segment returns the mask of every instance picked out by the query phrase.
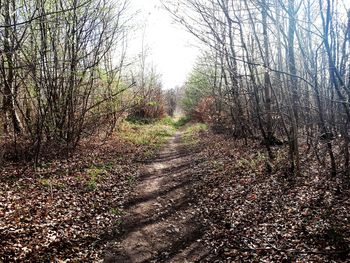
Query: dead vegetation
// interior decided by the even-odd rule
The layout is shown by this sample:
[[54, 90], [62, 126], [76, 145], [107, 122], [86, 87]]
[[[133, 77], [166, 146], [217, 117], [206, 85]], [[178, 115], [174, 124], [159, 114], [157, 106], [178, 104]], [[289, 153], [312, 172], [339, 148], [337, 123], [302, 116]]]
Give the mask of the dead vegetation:
[[[50, 158], [42, 159], [36, 168], [29, 163], [8, 162], [0, 168], [1, 177], [0, 182], [0, 261], [9, 262], [17, 261], [22, 262], [41, 262], [67, 259], [78, 261], [94, 261], [103, 256], [103, 249], [108, 239], [115, 238], [117, 226], [121, 223], [120, 219], [123, 214], [121, 205], [128, 196], [138, 177], [141, 164], [154, 156], [155, 152], [168, 136], [167, 131], [172, 128], [164, 125], [139, 125], [136, 130], [123, 130], [118, 137], [114, 136], [106, 141], [91, 141], [81, 144], [75, 154], [68, 159]], [[133, 141], [129, 136], [142, 137], [144, 141]], [[136, 127], [132, 123], [127, 126]]]
[[[210, 132], [202, 132], [195, 137], [199, 142], [196, 147], [197, 153], [193, 157], [197, 164], [193, 169], [193, 173], [198, 177], [198, 183], [196, 190], [196, 197], [199, 201], [199, 205], [202, 220], [208, 228], [203, 239], [210, 248], [211, 253], [205, 261], [212, 262], [266, 262], [346, 262], [349, 257], [350, 234], [349, 213], [350, 206], [349, 199], [349, 189], [346, 182], [347, 178], [340, 176], [335, 178], [329, 176], [326, 171], [317, 165], [317, 161], [304, 158], [302, 160], [304, 173], [297, 177], [291, 177], [285, 168], [289, 160], [278, 158], [272, 163], [273, 171], [268, 174], [266, 164], [267, 160], [262, 153], [263, 149], [259, 142], [249, 141], [248, 145], [243, 141], [233, 140], [222, 135], [215, 135]], [[284, 147], [277, 147], [276, 151], [285, 151]]]

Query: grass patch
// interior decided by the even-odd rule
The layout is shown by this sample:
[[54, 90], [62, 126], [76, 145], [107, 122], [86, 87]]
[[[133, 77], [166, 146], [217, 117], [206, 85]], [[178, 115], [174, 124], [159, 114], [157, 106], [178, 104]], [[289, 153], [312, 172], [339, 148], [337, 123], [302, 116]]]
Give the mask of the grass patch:
[[169, 116], [166, 117], [159, 121], [165, 125], [173, 126], [175, 129], [179, 129], [181, 127], [185, 126], [190, 120], [190, 118], [186, 116], [180, 117], [179, 119], [175, 119]]
[[213, 161], [211, 161], [212, 166], [216, 171], [220, 172], [224, 170], [224, 166], [223, 162], [215, 160]]
[[52, 186], [52, 182], [51, 179], [40, 179], [40, 184], [45, 187], [51, 187]]
[[57, 180], [50, 178], [48, 179], [40, 179], [39, 181], [40, 185], [44, 187], [45, 188], [50, 188], [50, 189], [54, 188], [61, 189], [65, 188], [65, 185], [62, 183], [61, 183]]
[[143, 124], [132, 122], [126, 121], [122, 124], [120, 136], [125, 139], [137, 145], [149, 146], [156, 149], [160, 148], [171, 136], [175, 133], [176, 129], [169, 119], [165, 119], [167, 120], [162, 120], [155, 122], [151, 124]]
[[199, 133], [208, 130], [208, 125], [201, 123], [195, 123], [197, 124], [192, 124], [187, 126], [184, 131], [182, 139], [185, 144], [190, 147], [193, 147], [197, 145], [199, 141], [198, 136]]
[[110, 211], [111, 214], [117, 216], [122, 216], [126, 213], [121, 209], [117, 208], [112, 208]]
[[106, 170], [102, 167], [93, 166], [87, 170], [87, 173], [89, 177], [96, 177], [98, 176], [106, 173]]
[[[129, 119], [123, 122], [120, 127], [120, 131], [119, 136], [124, 139], [138, 146], [144, 146], [146, 147], [143, 152], [140, 156], [140, 160], [148, 160], [154, 157], [162, 145], [167, 142], [172, 135], [181, 127], [186, 125], [189, 121], [189, 117], [182, 117], [178, 119], [175, 119], [168, 116], [160, 120], [155, 120], [141, 119], [143, 120], [135, 119]], [[195, 124], [187, 127], [186, 131], [189, 135], [194, 134], [200, 131], [208, 129], [205, 124]]]
[[105, 166], [92, 166], [92, 167], [86, 170], [87, 175], [89, 179], [86, 184], [87, 189], [90, 191], [95, 191], [97, 188], [97, 183], [98, 177], [104, 174], [106, 174], [107, 170], [106, 172]]
[[134, 184], [135, 184], [136, 180], [137, 179], [133, 176], [128, 176], [127, 181], [128, 181], [128, 185], [131, 186]]
[[186, 116], [179, 118], [174, 124], [176, 128], [179, 128], [185, 126], [190, 120], [190, 118]]
[[128, 117], [126, 120], [127, 122], [138, 125], [152, 124], [158, 121], [159, 120], [148, 118], [140, 118], [132, 117]]
[[97, 188], [97, 183], [96, 178], [90, 178], [90, 180], [88, 181], [86, 186], [89, 191], [95, 191]]
[[166, 117], [160, 120], [159, 123], [170, 126], [175, 126], [176, 122], [177, 121], [173, 120], [175, 119], [169, 116], [166, 116]]

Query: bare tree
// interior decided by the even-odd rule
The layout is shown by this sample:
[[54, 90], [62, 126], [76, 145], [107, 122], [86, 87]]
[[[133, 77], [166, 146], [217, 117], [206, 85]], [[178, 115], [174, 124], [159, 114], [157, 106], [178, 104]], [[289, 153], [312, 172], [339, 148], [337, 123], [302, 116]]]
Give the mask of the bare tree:
[[[214, 0], [210, 1], [194, 0], [179, 0], [177, 1], [163, 1], [164, 7], [171, 13], [175, 20], [201, 41], [207, 57], [213, 58], [211, 65], [215, 73], [212, 77], [212, 93], [221, 116], [230, 116], [234, 135], [254, 138], [259, 137], [266, 144], [269, 157], [273, 158], [273, 147], [287, 141], [289, 150], [289, 171], [293, 174], [301, 173], [300, 160], [300, 144], [305, 138], [309, 151], [313, 151], [315, 158], [335, 175], [338, 171], [337, 167], [343, 167], [347, 174], [350, 160], [349, 155], [349, 91], [350, 17], [341, 0], [300, 1], [296, 0]], [[342, 140], [342, 158], [337, 158], [334, 151], [334, 144], [339, 144]]]
[[[130, 84], [123, 84], [121, 80], [125, 54], [125, 43], [128, 19], [127, 15], [128, 1], [121, 0], [111, 3], [107, 1], [83, 0], [57, 1], [29, 1], [22, 4], [16, 0], [0, 2], [3, 21], [0, 27], [3, 38], [0, 43], [3, 47], [0, 66], [1, 80], [3, 84], [2, 97], [3, 101], [2, 110], [4, 132], [8, 133], [12, 130], [17, 134], [23, 132], [23, 137], [31, 139], [34, 151], [37, 158], [43, 142], [52, 142], [62, 144], [69, 151], [74, 149], [82, 136], [91, 132], [106, 122], [114, 123], [118, 110], [116, 100], [122, 92], [129, 88]], [[112, 57], [115, 48], [121, 49], [120, 62], [116, 62]]]

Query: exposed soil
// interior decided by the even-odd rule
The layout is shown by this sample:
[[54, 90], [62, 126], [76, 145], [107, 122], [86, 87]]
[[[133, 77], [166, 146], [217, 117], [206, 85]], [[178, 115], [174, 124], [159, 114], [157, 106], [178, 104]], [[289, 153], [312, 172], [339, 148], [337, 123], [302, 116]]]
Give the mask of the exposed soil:
[[125, 215], [122, 219], [121, 227], [122, 231], [121, 237], [109, 246], [108, 252], [103, 262], [192, 262], [199, 261], [208, 253], [201, 239], [205, 230], [198, 219], [198, 214], [192, 194], [192, 187], [195, 182], [195, 178], [191, 174], [193, 163], [191, 154], [182, 147], [180, 138], [182, 133], [177, 132], [169, 141], [153, 162], [145, 165], [144, 171], [135, 188], [134, 194], [125, 205]]

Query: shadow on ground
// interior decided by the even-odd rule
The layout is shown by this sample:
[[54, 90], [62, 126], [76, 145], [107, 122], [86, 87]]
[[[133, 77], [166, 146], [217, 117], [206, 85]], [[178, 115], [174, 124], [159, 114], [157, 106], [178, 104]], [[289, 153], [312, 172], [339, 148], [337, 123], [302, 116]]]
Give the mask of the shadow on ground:
[[152, 163], [145, 165], [143, 174], [140, 178], [132, 196], [124, 205], [126, 212], [121, 225], [121, 234], [109, 244], [104, 262], [193, 262], [200, 261], [208, 252], [201, 240], [205, 230], [199, 221], [196, 209], [196, 201], [193, 197], [192, 191], [196, 178], [192, 174], [192, 168], [194, 164], [191, 153], [186, 151], [181, 144], [181, 133], [176, 133]]

